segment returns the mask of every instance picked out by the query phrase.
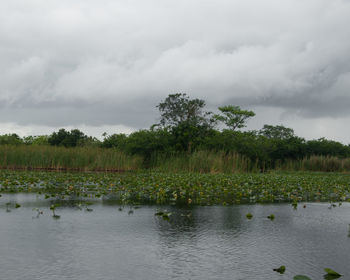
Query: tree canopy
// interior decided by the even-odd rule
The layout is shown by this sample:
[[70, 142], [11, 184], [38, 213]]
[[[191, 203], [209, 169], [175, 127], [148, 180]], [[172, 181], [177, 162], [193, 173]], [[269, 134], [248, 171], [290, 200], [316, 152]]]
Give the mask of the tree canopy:
[[214, 116], [217, 120], [222, 122], [233, 131], [244, 127], [246, 126], [246, 121], [250, 118], [256, 115], [253, 111], [246, 110], [242, 110], [239, 106], [230, 105], [226, 105], [228, 106], [224, 106], [217, 108], [220, 110], [221, 114], [217, 114]]

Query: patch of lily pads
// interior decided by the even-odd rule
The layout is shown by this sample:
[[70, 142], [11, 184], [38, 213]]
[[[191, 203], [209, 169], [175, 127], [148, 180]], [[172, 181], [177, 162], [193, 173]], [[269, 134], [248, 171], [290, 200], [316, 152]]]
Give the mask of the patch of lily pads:
[[350, 174], [332, 173], [277, 173], [255, 174], [226, 174], [166, 173], [149, 171], [145, 172], [120, 174], [116, 173], [70, 173], [48, 172], [27, 172], [2, 170], [0, 174], [0, 193], [11, 193], [26, 192], [37, 193], [47, 199], [111, 199], [123, 204], [139, 203], [144, 204], [164, 204], [177, 205], [181, 204], [200, 205], [227, 205], [247, 203], [270, 203], [289, 202], [296, 210], [299, 202], [330, 202], [332, 206], [336, 202], [348, 201], [350, 197]]

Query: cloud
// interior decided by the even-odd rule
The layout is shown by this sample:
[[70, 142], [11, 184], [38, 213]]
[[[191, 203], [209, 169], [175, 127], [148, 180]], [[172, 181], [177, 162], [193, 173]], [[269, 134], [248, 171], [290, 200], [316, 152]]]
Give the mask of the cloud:
[[[348, 117], [350, 101], [349, 89], [350, 83], [350, 30], [347, 26], [350, 13], [350, 2], [343, 0], [314, 0], [300, 1], [218, 0], [214, 2], [207, 0], [180, 1], [160, 0], [106, 0], [46, 1], [4, 0], [0, 14], [0, 112], [0, 117], [3, 122], [27, 126], [45, 126], [50, 127], [71, 126], [122, 126], [136, 129], [149, 126], [157, 120], [156, 105], [170, 93], [187, 92], [190, 96], [205, 99], [211, 109], [229, 103], [251, 108], [264, 108], [278, 113], [278, 118], [270, 121], [267, 114], [260, 117], [267, 123], [292, 120], [295, 113], [301, 118], [317, 122]], [[290, 123], [297, 127], [298, 123]]]

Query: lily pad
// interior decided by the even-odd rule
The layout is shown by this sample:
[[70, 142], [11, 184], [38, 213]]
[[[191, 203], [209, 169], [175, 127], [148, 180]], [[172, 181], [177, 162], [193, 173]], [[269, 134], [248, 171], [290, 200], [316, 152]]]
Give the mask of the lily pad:
[[342, 275], [333, 270], [329, 268], [325, 268], [324, 270], [327, 274], [328, 275], [335, 276], [339, 277], [342, 276]]
[[293, 280], [310, 280], [312, 279], [307, 276], [301, 275], [297, 275], [293, 277]]
[[252, 219], [253, 215], [250, 213], [249, 212], [246, 216], [247, 219]]
[[284, 274], [284, 273], [286, 269], [286, 267], [285, 266], [281, 266], [278, 268], [272, 270], [281, 273], [279, 274]]
[[275, 216], [272, 214], [266, 217], [271, 220], [271, 221], [275, 219]]

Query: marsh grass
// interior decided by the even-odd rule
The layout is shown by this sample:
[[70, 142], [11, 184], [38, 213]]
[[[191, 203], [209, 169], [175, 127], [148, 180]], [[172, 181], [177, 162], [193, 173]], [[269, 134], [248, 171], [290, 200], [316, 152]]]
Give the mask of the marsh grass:
[[342, 159], [336, 157], [324, 156], [313, 156], [298, 160], [287, 160], [283, 163], [279, 162], [276, 165], [276, 169], [280, 170], [291, 171], [310, 171], [333, 172], [350, 172], [350, 158], [346, 158]]
[[174, 172], [186, 172], [209, 173], [232, 173], [251, 172], [255, 172], [259, 170], [257, 163], [244, 156], [234, 153], [226, 153], [221, 151], [217, 152], [209, 151], [196, 151], [191, 154], [183, 153], [173, 154], [169, 155], [163, 154], [155, 154], [151, 160], [151, 168], [161, 171]]
[[116, 149], [110, 149], [95, 147], [80, 147], [70, 148], [50, 146], [0, 145], [0, 169], [23, 169], [66, 170], [89, 171], [126, 171], [139, 170], [147, 168], [160, 171], [167, 172], [218, 173], [231, 173], [262, 172], [270, 170], [293, 171], [312, 171], [335, 172], [350, 172], [350, 158], [341, 159], [336, 157], [322, 156], [312, 156], [299, 160], [293, 160], [287, 159], [283, 161], [275, 161], [271, 166], [271, 162], [254, 161], [247, 157], [234, 152], [214, 151], [201, 150], [190, 153], [154, 153], [151, 157], [149, 161], [145, 162], [142, 156], [134, 155], [129, 155]]
[[20, 146], [0, 145], [0, 168], [5, 169], [37, 169], [60, 170], [98, 171], [105, 171], [109, 170], [118, 171], [126, 171], [138, 169], [142, 167], [143, 161], [141, 157], [137, 156], [129, 156], [124, 153], [114, 149], [105, 149], [93, 147], [81, 147], [71, 148], [47, 146]]

